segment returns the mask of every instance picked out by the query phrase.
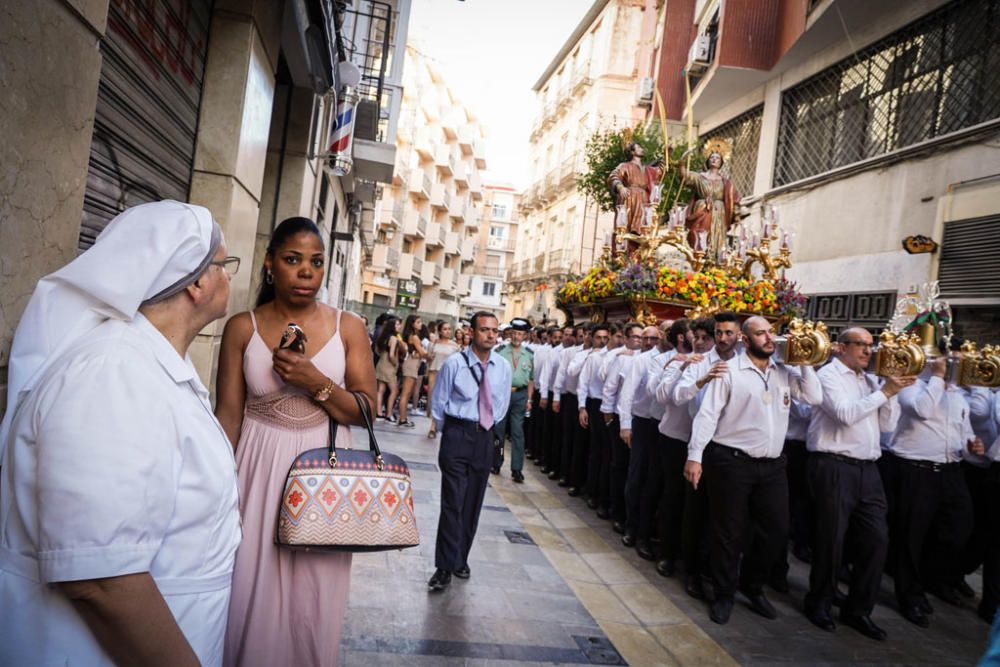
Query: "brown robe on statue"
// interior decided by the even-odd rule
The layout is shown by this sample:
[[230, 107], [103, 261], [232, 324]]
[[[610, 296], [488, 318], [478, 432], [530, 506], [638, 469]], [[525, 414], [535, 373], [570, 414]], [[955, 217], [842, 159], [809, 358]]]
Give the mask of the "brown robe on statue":
[[[640, 166], [630, 161], [619, 164], [611, 173], [608, 178], [608, 185], [617, 204], [625, 205], [628, 216], [628, 230], [635, 235], [641, 233], [641, 226], [643, 221], [644, 209], [649, 203], [649, 199], [652, 187], [660, 182], [663, 174], [663, 168], [650, 166]], [[617, 191], [619, 183], [625, 186], [629, 189], [620, 195]]]

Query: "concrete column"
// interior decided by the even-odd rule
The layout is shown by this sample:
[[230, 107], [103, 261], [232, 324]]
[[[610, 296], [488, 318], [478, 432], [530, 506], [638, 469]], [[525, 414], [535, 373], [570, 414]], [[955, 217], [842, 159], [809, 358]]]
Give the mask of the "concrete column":
[[776, 158], [781, 107], [781, 78], [777, 77], [768, 81], [765, 88], [761, 131], [758, 149], [756, 172], [753, 193], [761, 194], [771, 189]]
[[[274, 92], [281, 25], [281, 3], [219, 0], [213, 12], [191, 190], [189, 201], [208, 207], [223, 228], [229, 253], [243, 258], [242, 270], [233, 278], [230, 314], [244, 310], [248, 303], [255, 245]], [[224, 322], [220, 320], [203, 330], [189, 350], [202, 378], [209, 385], [214, 376], [218, 347]]]
[[101, 65], [98, 42], [106, 30], [108, 0], [39, 0], [35, 2], [0, 2], [0, 44], [4, 44], [0, 65], [0, 82], [4, 91], [0, 98], [0, 291], [0, 406], [4, 406], [10, 346], [17, 323], [38, 280], [76, 257]]

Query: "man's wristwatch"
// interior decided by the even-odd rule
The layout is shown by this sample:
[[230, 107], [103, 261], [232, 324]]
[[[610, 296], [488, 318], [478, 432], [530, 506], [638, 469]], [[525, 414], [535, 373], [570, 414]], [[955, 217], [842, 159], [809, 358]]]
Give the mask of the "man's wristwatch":
[[325, 402], [329, 398], [333, 391], [335, 386], [336, 386], [333, 380], [329, 380], [326, 384], [313, 395], [314, 400], [321, 402]]

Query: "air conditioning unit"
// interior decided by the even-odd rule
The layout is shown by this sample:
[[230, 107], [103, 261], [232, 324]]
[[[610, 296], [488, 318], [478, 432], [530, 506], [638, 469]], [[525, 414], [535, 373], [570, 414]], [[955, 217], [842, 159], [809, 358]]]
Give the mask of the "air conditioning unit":
[[640, 105], [651, 105], [653, 100], [654, 90], [654, 79], [650, 77], [644, 77], [640, 79], [637, 90], [636, 102]]
[[693, 42], [689, 51], [687, 69], [690, 72], [704, 71], [710, 64], [710, 36], [706, 34], [702, 34], [697, 36]]

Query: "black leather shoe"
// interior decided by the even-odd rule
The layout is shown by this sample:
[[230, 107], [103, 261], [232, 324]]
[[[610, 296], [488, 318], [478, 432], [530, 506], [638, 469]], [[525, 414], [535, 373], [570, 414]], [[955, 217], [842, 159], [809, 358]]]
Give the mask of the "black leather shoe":
[[929, 620], [923, 610], [917, 605], [909, 605], [901, 608], [900, 612], [902, 616], [912, 623], [922, 628], [926, 628], [929, 627]]
[[723, 625], [728, 624], [733, 606], [733, 599], [729, 597], [718, 597], [710, 606], [710, 617], [712, 621], [718, 624]]
[[588, 498], [586, 501], [586, 504], [589, 509], [596, 510], [598, 506], [598, 504], [597, 500], [592, 498]]
[[815, 626], [827, 632], [832, 632], [836, 630], [836, 625], [830, 614], [827, 610], [816, 610], [811, 612], [807, 611], [806, 614], [807, 619]]
[[930, 589], [930, 592], [940, 599], [949, 604], [955, 606], [962, 606], [962, 599], [956, 589], [949, 585], [939, 584]]
[[435, 572], [430, 579], [428, 583], [428, 587], [430, 592], [444, 591], [450, 583], [452, 576], [450, 572], [439, 568]]
[[635, 546], [636, 541], [634, 536], [630, 532], [626, 531], [622, 537], [621, 541], [623, 545], [630, 548]]
[[655, 559], [655, 555], [651, 545], [647, 540], [638, 540], [635, 546], [637, 555], [644, 560], [651, 561]]
[[921, 596], [916, 603], [916, 606], [926, 615], [932, 615], [934, 611], [933, 607], [930, 602], [925, 596]]
[[845, 606], [847, 602], [847, 595], [842, 592], [839, 588], [835, 588], [832, 600], [832, 605], [836, 607], [841, 608]]
[[570, 487], [567, 493], [569, 497], [576, 497], [580, 496], [582, 492], [580, 488], [576, 487]]
[[526, 451], [524, 455], [526, 460], [532, 461], [535, 457], [533, 453], [529, 451]]
[[605, 520], [610, 518], [610, 512], [607, 508], [599, 507], [596, 512], [597, 517], [601, 519], [605, 519]]
[[543, 465], [542, 466], [540, 470], [540, 473], [544, 475], [548, 475], [550, 471], [550, 470], [547, 466]]
[[458, 569], [453, 572], [454, 576], [463, 579], [469, 579], [471, 575], [471, 571], [468, 565], [464, 565]]
[[[693, 598], [701, 600], [705, 598], [705, 592], [701, 577], [695, 574], [690, 574], [685, 577], [685, 591]], [[730, 600], [730, 606], [732, 604]]]
[[763, 617], [772, 620], [777, 619], [777, 613], [774, 607], [766, 597], [763, 592], [757, 593], [749, 593], [744, 590], [744, 594], [749, 599], [751, 610]]
[[869, 615], [846, 615], [841, 612], [840, 617], [841, 623], [854, 629], [869, 638], [878, 641], [883, 641], [887, 638], [887, 634], [883, 629], [876, 625]]
[[676, 571], [675, 561], [671, 559], [662, 559], [656, 563], [656, 570], [659, 575], [669, 578], [673, 577]]
[[558, 471], [554, 470], [550, 470], [547, 475], [548, 479], [553, 480], [554, 480], [558, 479], [559, 475]]
[[494, 467], [491, 467], [491, 473], [494, 474], [499, 474], [500, 472], [500, 468], [496, 466], [492, 466]]
[[524, 474], [520, 471], [513, 471], [511, 477], [512, 477], [512, 481], [519, 484], [524, 482]]
[[558, 482], [558, 486], [564, 488], [569, 486], [569, 481], [565, 478], [560, 478]]
[[969, 599], [975, 599], [975, 592], [969, 584], [965, 581], [964, 577], [959, 579], [958, 583], [955, 586], [956, 591], [963, 597]]
[[624, 524], [618, 521], [613, 521], [612, 528], [616, 533], [624, 535], [626, 531]]

